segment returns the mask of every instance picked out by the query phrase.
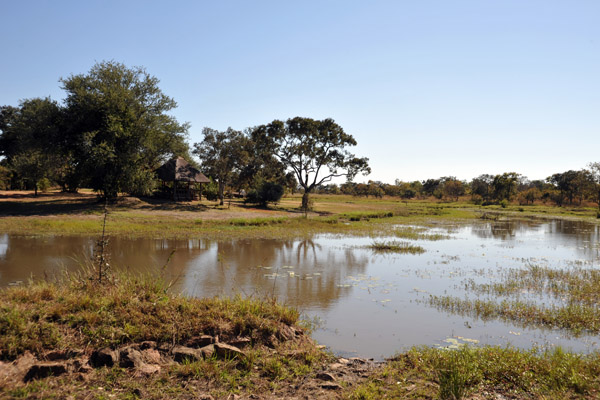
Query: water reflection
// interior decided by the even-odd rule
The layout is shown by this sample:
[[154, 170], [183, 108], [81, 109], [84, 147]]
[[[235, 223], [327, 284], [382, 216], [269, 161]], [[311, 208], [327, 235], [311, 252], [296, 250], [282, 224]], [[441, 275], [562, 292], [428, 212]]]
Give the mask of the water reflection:
[[[197, 238], [188, 240], [163, 240], [110, 238], [109, 248], [111, 264], [125, 270], [160, 275], [174, 283], [173, 289], [194, 296], [208, 296], [237, 294], [275, 297], [311, 316], [324, 320], [324, 329], [315, 332], [316, 339], [339, 353], [381, 358], [412, 345], [435, 345], [450, 336], [473, 338], [487, 344], [511, 344], [522, 347], [537, 345], [560, 345], [579, 351], [595, 349], [597, 337], [570, 338], [560, 331], [524, 330], [507, 323], [475, 321], [437, 311], [417, 301], [433, 294], [465, 295], [460, 284], [467, 278], [487, 282], [505, 268], [519, 268], [532, 263], [561, 268], [575, 264], [597, 267], [600, 256], [600, 230], [598, 226], [579, 221], [479, 221], [473, 224], [434, 229], [431, 233], [450, 233], [452, 239], [436, 241], [417, 241], [426, 251], [423, 255], [374, 253], [366, 248], [372, 238], [318, 236], [301, 240], [232, 240], [216, 242]], [[0, 287], [32, 277], [52, 279], [65, 270], [74, 271], [92, 258], [96, 239], [79, 237], [21, 237], [0, 234]]]

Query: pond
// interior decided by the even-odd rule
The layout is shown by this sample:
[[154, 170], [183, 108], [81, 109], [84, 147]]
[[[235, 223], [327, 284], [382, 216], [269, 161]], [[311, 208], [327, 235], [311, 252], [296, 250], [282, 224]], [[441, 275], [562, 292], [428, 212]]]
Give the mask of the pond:
[[[576, 221], [553, 220], [547, 221], [516, 220], [512, 221], [481, 221], [471, 224], [428, 229], [424, 234], [437, 234], [437, 240], [402, 240], [421, 246], [426, 251], [421, 254], [378, 253], [368, 248], [373, 238], [318, 235], [306, 240], [247, 240], [209, 241], [200, 239], [168, 240], [110, 238], [108, 249], [110, 264], [126, 270], [160, 275], [173, 283], [173, 290], [193, 296], [208, 296], [240, 294], [246, 296], [273, 297], [300, 310], [305, 318], [315, 323], [314, 338], [337, 354], [381, 359], [415, 345], [444, 346], [457, 341], [496, 345], [510, 344], [524, 348], [560, 345], [568, 349], [585, 352], [597, 349], [599, 337], [590, 335], [574, 338], [562, 330], [528, 329], [500, 321], [485, 321], [447, 313], [430, 306], [427, 300], [430, 295], [446, 295], [465, 296], [464, 282], [469, 279], [485, 281], [510, 268], [524, 268], [532, 264], [561, 269], [575, 265], [597, 268], [600, 260], [600, 231], [597, 225]], [[30, 278], [53, 279], [66, 270], [75, 271], [92, 258], [97, 237], [25, 237], [0, 234], [0, 287], [18, 284]], [[391, 231], [389, 239], [399, 239]]]

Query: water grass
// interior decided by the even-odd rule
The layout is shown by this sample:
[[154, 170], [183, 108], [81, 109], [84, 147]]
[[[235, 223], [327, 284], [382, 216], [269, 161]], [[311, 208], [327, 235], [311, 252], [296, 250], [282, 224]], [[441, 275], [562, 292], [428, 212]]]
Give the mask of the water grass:
[[491, 298], [461, 298], [454, 296], [431, 296], [428, 300], [429, 304], [441, 310], [462, 315], [468, 315], [486, 320], [497, 319], [513, 322], [525, 327], [541, 327], [563, 329], [575, 335], [600, 333], [600, 271], [592, 268], [577, 267], [557, 269], [534, 265], [529, 265], [522, 269], [511, 268], [503, 272], [498, 282], [478, 283], [471, 279], [463, 285], [466, 290], [479, 296], [486, 295]]
[[424, 248], [420, 246], [409, 243], [411, 242], [388, 241], [375, 241], [367, 247], [378, 252], [387, 252], [415, 254], [421, 254], [425, 252]]

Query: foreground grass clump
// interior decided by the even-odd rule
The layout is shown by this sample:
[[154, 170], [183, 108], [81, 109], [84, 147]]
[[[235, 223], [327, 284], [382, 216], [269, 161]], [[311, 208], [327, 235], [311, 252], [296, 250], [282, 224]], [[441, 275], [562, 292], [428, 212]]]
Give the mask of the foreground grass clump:
[[596, 353], [589, 355], [581, 355], [564, 352], [560, 348], [553, 351], [520, 350], [511, 348], [488, 347], [476, 348], [466, 347], [459, 350], [453, 351], [428, 348], [415, 348], [391, 359], [365, 382], [353, 390], [349, 397], [355, 399], [435, 398], [453, 400], [484, 394], [484, 398], [525, 398], [529, 399], [550, 398], [595, 398], [599, 393], [600, 355]]
[[23, 287], [11, 288], [0, 292], [0, 359], [10, 360], [27, 351], [40, 354], [49, 349], [78, 348], [90, 347], [97, 348], [151, 340], [161, 343], [181, 343], [193, 336], [204, 334], [219, 335], [224, 339], [240, 336], [248, 336], [257, 341], [276, 333], [284, 325], [297, 324], [299, 315], [296, 310], [282, 306], [274, 301], [263, 301], [251, 298], [220, 298], [198, 299], [169, 295], [167, 286], [155, 279], [141, 277], [121, 276], [108, 283], [100, 285], [86, 279], [72, 279], [62, 285], [42, 282]]
[[392, 241], [375, 241], [368, 247], [371, 249], [380, 252], [410, 253], [411, 254], [420, 254], [425, 252], [425, 249], [423, 247], [406, 242]]

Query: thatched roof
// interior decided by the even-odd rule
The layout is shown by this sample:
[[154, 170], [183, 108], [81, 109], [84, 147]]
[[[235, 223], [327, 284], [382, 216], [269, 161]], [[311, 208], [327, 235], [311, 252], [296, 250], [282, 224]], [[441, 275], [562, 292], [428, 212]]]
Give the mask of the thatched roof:
[[156, 172], [159, 178], [164, 181], [178, 181], [202, 183], [209, 183], [210, 181], [206, 176], [192, 166], [182, 157], [177, 157], [167, 162], [157, 169]]

